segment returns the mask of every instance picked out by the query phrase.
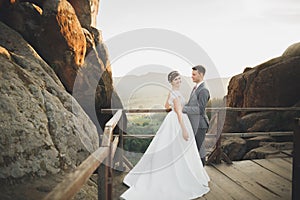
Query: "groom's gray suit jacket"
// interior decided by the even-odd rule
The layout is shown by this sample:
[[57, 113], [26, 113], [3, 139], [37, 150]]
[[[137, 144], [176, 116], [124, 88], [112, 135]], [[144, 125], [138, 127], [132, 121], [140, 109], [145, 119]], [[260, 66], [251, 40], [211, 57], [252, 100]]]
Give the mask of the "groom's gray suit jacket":
[[199, 150], [201, 159], [205, 159], [206, 153], [204, 142], [205, 138], [206, 132], [209, 126], [209, 120], [207, 116], [205, 111], [206, 105], [210, 98], [209, 90], [206, 88], [205, 83], [201, 83], [198, 87], [191, 95], [189, 100], [187, 104], [185, 105], [183, 109], [183, 113], [187, 113], [193, 129], [198, 150]]
[[201, 83], [198, 87], [191, 95], [189, 100], [187, 104], [183, 107], [183, 113], [187, 114], [189, 118], [195, 134], [197, 133], [197, 129], [202, 128], [207, 129], [209, 125], [209, 120], [205, 111], [206, 105], [210, 98], [210, 96], [209, 91], [205, 85], [205, 83]]

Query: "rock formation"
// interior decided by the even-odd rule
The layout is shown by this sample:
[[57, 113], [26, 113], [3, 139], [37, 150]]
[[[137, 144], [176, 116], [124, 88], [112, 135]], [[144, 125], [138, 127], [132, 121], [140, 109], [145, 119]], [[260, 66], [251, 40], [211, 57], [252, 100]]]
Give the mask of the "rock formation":
[[49, 66], [21, 36], [20, 34], [0, 22], [0, 39], [1, 53], [0, 60], [1, 92], [0, 90], [1, 121], [0, 125], [1, 131], [1, 136], [0, 178], [8, 180], [11, 179], [18, 179], [30, 176], [44, 176], [48, 174], [55, 174], [67, 169], [73, 168], [83, 161], [87, 156], [99, 146], [99, 141], [96, 128], [89, 118], [72, 96], [67, 92], [54, 72]]
[[[248, 68], [241, 74], [235, 76], [231, 79], [228, 87], [227, 102], [227, 107], [285, 107], [300, 106], [300, 79], [300, 69], [299, 65], [300, 61], [300, 42], [291, 46], [284, 52], [282, 56], [272, 59], [264, 63], [252, 68]], [[277, 112], [271, 111], [269, 112], [247, 112], [249, 113], [242, 112], [238, 113], [230, 112], [226, 112], [227, 116], [223, 131], [226, 132], [240, 132], [263, 131], [277, 131], [292, 130], [293, 117], [299, 116], [299, 112], [285, 111], [287, 112]]]
[[[279, 57], [270, 60], [253, 68], [247, 67], [242, 74], [234, 76], [229, 82], [226, 106], [243, 108], [244, 107], [299, 107], [300, 105], [300, 76], [300, 42], [292, 45]], [[249, 112], [227, 111], [223, 128], [223, 132], [246, 132], [293, 131], [294, 119], [300, 115], [300, 111], [271, 111]], [[284, 136], [275, 138], [267, 136], [268, 140], [274, 141], [276, 145], [270, 145], [274, 143], [268, 142], [264, 142], [265, 138], [255, 137], [248, 139], [242, 139], [238, 137], [223, 139], [222, 148], [232, 160], [251, 159], [265, 158], [275, 156], [280, 156], [280, 150], [292, 150], [292, 140], [290, 136]], [[274, 148], [277, 146], [284, 146], [280, 148]]]
[[[122, 108], [122, 104], [118, 96], [114, 91], [112, 83], [112, 77], [108, 53], [102, 39], [101, 32], [95, 28], [98, 11], [99, 0], [61, 0], [57, 1], [45, 0], [0, 0], [0, 105], [1, 109], [0, 118], [0, 149], [1, 153], [0, 160], [0, 183], [18, 183], [33, 177], [40, 178], [60, 174], [77, 166], [92, 152], [99, 146], [99, 136], [102, 132], [104, 125], [112, 114], [101, 114], [100, 109], [105, 108]], [[10, 190], [6, 193], [1, 191], [0, 199], [10, 196], [14, 199]], [[28, 199], [35, 199], [29, 195]]]

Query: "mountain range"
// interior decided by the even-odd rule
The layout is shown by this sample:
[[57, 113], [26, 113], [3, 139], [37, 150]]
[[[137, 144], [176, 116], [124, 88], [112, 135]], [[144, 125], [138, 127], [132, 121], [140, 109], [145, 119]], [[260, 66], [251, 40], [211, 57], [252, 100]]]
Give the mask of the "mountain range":
[[[113, 77], [113, 84], [115, 89], [122, 101], [124, 108], [162, 108], [164, 105], [167, 98], [168, 92], [171, 88], [170, 84], [167, 80], [166, 73], [149, 72], [149, 73], [141, 75], [128, 75], [121, 77]], [[209, 79], [205, 81], [210, 91], [211, 99], [222, 99], [227, 93], [227, 88], [230, 78], [215, 78], [213, 79]], [[182, 84], [180, 90], [184, 97], [188, 99], [194, 84], [191, 78], [192, 77], [182, 76]]]

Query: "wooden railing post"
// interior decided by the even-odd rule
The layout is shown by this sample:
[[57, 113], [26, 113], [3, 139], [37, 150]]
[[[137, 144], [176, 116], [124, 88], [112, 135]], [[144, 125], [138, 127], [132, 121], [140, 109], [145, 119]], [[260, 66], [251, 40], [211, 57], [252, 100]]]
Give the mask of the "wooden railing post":
[[113, 183], [112, 174], [112, 143], [113, 137], [112, 133], [114, 128], [118, 122], [121, 116], [122, 112], [121, 110], [118, 110], [116, 114], [107, 122], [102, 136], [102, 140], [101, 147], [109, 147], [109, 154], [107, 158], [105, 160], [104, 164], [102, 163], [98, 169], [98, 199], [101, 200], [111, 200], [112, 198], [112, 181]]
[[112, 138], [112, 134], [113, 128], [110, 126], [106, 126], [103, 135], [101, 147], [108, 147], [109, 151], [108, 155], [105, 160], [100, 166], [98, 169], [98, 199], [101, 200], [111, 200], [112, 198], [112, 184], [113, 180], [112, 175], [112, 144], [111, 146]]
[[118, 155], [119, 159], [118, 157], [119, 165], [118, 170], [120, 171], [124, 171], [124, 162], [123, 157], [124, 151], [123, 146], [124, 148], [124, 139], [123, 135], [125, 126], [124, 120], [124, 117], [125, 113], [123, 109], [121, 118], [120, 122], [120, 124], [119, 139], [118, 147], [119, 153]]
[[112, 200], [112, 189], [113, 179], [112, 174], [113, 176], [112, 167], [112, 145], [110, 145], [109, 152], [109, 156], [107, 157], [108, 165], [106, 166], [108, 169], [108, 174], [106, 182], [107, 180], [107, 200]]
[[222, 121], [221, 117], [222, 117], [224, 113], [222, 113], [222, 116], [220, 112], [224, 112], [224, 110], [218, 110], [216, 114], [217, 116], [217, 133], [216, 135], [217, 139], [216, 146], [214, 150], [209, 156], [207, 162], [207, 164], [210, 164], [214, 162], [214, 163], [219, 164], [221, 163], [221, 160], [223, 160], [228, 164], [232, 164], [232, 162], [228, 156], [224, 153], [221, 147], [222, 128]]
[[300, 118], [298, 118], [295, 120], [294, 129], [294, 135], [293, 142], [294, 140], [293, 153], [293, 170], [292, 187], [292, 200], [296, 200], [300, 199], [300, 193], [299, 189], [300, 181]]
[[221, 163], [221, 136], [222, 132], [221, 125], [221, 121], [220, 116], [221, 118], [220, 112], [222, 111], [218, 111], [217, 114], [217, 137], [218, 137], [216, 145], [217, 152], [216, 156], [216, 160], [215, 160], [217, 164]]
[[108, 130], [111, 128], [109, 127], [105, 127], [103, 134], [101, 147], [109, 147], [109, 151], [108, 156], [100, 166], [99, 165], [98, 172], [98, 200], [109, 200], [112, 198], [109, 198], [111, 190], [109, 183], [109, 181], [111, 177], [111, 172], [110, 165], [111, 161], [110, 156], [111, 158], [111, 153], [110, 136], [106, 133], [108, 133], [113, 130]]

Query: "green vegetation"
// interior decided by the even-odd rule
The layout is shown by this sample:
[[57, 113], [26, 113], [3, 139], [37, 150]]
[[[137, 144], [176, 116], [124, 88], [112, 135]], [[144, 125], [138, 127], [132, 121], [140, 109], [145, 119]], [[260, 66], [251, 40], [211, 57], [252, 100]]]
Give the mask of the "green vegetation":
[[[126, 132], [131, 135], [147, 135], [156, 134], [156, 133], [164, 119], [166, 115], [166, 113], [162, 113], [132, 114], [132, 113], [127, 115], [128, 123]], [[140, 138], [132, 137], [124, 140], [124, 148], [126, 151], [140, 153], [144, 153], [147, 148], [152, 140], [152, 138]], [[213, 98], [208, 102], [208, 106], [206, 107], [220, 107], [224, 106], [223, 99], [219, 99]], [[208, 117], [211, 118], [211, 114], [212, 113], [208, 112]]]
[[125, 139], [124, 142], [124, 149], [127, 151], [131, 152], [144, 153], [148, 147], [150, 143], [152, 140], [152, 138], [131, 138], [129, 139]]
[[[144, 135], [155, 134], [159, 128], [164, 119], [166, 115], [166, 113], [156, 113], [154, 114], [131, 114], [127, 116], [128, 120], [127, 131], [128, 134], [133, 135]], [[138, 138], [132, 137], [134, 138], [128, 138], [124, 140], [124, 149], [127, 151], [144, 153], [147, 148], [152, 140], [152, 138]]]

